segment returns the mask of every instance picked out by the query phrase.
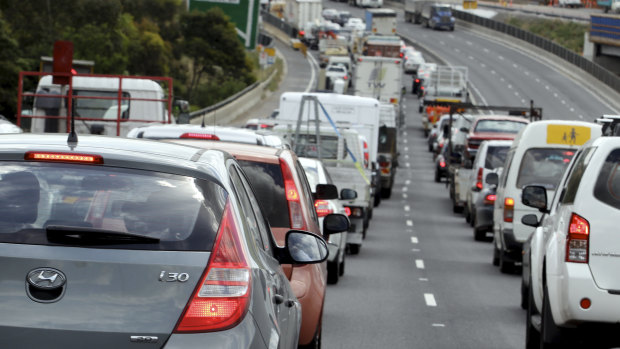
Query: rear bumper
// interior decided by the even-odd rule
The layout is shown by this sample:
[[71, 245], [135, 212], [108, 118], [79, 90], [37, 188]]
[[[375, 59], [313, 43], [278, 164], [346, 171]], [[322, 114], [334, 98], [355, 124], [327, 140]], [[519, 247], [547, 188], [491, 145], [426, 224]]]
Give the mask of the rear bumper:
[[483, 205], [481, 208], [478, 204], [475, 209], [475, 228], [478, 230], [483, 230], [491, 232], [493, 228], [493, 206], [489, 206]]
[[500, 233], [502, 240], [502, 247], [504, 251], [505, 257], [508, 261], [516, 263], [522, 263], [522, 258], [523, 242], [517, 241], [514, 234], [512, 229], [503, 229]]

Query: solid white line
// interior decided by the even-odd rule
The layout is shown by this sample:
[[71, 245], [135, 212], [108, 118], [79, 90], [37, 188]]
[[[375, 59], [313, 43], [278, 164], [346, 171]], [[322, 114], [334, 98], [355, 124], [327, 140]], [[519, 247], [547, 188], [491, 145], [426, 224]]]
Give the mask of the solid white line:
[[419, 242], [417, 237], [411, 237], [411, 242], [414, 244], [418, 244], [418, 242]]
[[425, 293], [424, 295], [425, 301], [427, 306], [432, 307], [436, 307], [437, 305], [436, 301], [433, 294], [429, 293]]
[[424, 262], [423, 260], [419, 259], [415, 261], [416, 267], [419, 269], [425, 269]]
[[410, 207], [411, 206], [407, 205], [405, 206], [404, 207], [405, 212], [406, 211], [410, 211]]
[[413, 226], [413, 221], [411, 220], [407, 220], [406, 222], [407, 226]]

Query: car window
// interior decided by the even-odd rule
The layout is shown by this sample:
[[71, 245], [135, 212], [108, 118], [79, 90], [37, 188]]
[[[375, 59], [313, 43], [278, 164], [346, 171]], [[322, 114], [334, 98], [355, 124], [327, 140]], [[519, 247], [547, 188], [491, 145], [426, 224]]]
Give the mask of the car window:
[[578, 154], [579, 158], [575, 161], [565, 185], [563, 189], [561, 200], [560, 198], [562, 204], [570, 204], [574, 203], [575, 197], [581, 180], [589, 162], [593, 148], [588, 148]]
[[295, 164], [296, 170], [300, 177], [301, 184], [302, 190], [306, 198], [307, 206], [311, 209], [309, 209], [311, 217], [315, 222], [318, 222], [318, 217], [314, 208], [314, 199], [311, 188], [310, 188], [308, 180], [301, 165], [298, 160]]
[[606, 204], [620, 210], [620, 149], [615, 149], [608, 155], [602, 167], [595, 184], [594, 193], [595, 198]]
[[514, 151], [509, 151], [507, 157], [505, 164], [505, 166], [506, 166], [502, 172], [499, 182], [501, 187], [504, 188], [506, 187], [507, 180], [510, 170], [512, 164], [512, 160], [514, 156]]
[[[299, 156], [304, 157], [315, 158], [319, 157], [316, 134], [300, 134], [295, 149], [295, 153]], [[342, 147], [340, 157], [338, 157], [339, 144], [338, 140], [338, 136], [322, 135], [320, 139], [321, 143], [321, 157], [324, 159], [343, 159], [346, 155], [346, 139], [345, 142], [345, 147]]]
[[479, 120], [474, 128], [474, 132], [482, 132], [505, 133], [517, 133], [528, 124], [524, 122], [511, 121], [507, 120]]
[[288, 203], [286, 199], [285, 192], [284, 182], [280, 165], [246, 160], [240, 160], [238, 161], [248, 178], [254, 192], [257, 196], [262, 210], [267, 217], [270, 226], [275, 227], [290, 227], [290, 220], [288, 212]]
[[485, 161], [485, 169], [493, 169], [503, 167], [506, 160], [507, 155], [509, 148], [508, 146], [501, 147], [499, 146], [489, 146], [487, 149], [487, 155]]
[[[213, 182], [194, 178], [151, 171], [97, 166], [51, 163], [17, 163], [4, 162], [0, 177], [0, 204], [4, 217], [0, 225], [0, 242], [46, 245], [67, 245], [94, 244], [99, 248], [157, 250], [167, 250], [171, 251], [188, 250], [210, 251], [214, 243], [227, 199], [227, 193], [221, 186]], [[131, 234], [143, 237], [159, 239], [159, 242], [147, 243], [123, 242], [116, 238], [105, 239], [105, 232], [120, 234]], [[93, 234], [88, 238], [80, 237], [69, 239], [69, 235], [60, 233], [62, 227], [73, 230], [86, 229], [88, 234]], [[51, 228], [55, 233], [47, 235]]]
[[516, 186], [520, 189], [528, 185], [538, 185], [543, 186], [548, 190], [555, 190], [567, 166], [574, 154], [572, 150], [552, 148], [533, 148], [527, 150], [522, 158], [518, 174]]

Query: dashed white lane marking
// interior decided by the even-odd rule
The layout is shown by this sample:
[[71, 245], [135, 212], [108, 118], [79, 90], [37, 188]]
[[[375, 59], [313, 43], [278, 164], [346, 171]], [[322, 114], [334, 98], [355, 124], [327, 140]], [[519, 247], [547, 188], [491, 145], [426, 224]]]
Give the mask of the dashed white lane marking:
[[485, 53], [489, 53], [490, 52], [488, 48], [484, 48], [483, 50]]
[[525, 101], [527, 100], [523, 99], [520, 101], [524, 104], [527, 102]]
[[583, 115], [579, 115], [579, 118], [582, 119], [584, 118]]
[[514, 88], [513, 87], [510, 83], [507, 87], [510, 89]]
[[556, 97], [557, 99], [558, 95], [557, 93], [556, 93], [554, 93], [554, 97]]
[[496, 74], [496, 71], [492, 70], [491, 72], [492, 74]]
[[405, 200], [408, 196], [406, 193], [403, 193], [402, 195]]
[[523, 73], [527, 76], [528, 76], [531, 74], [527, 71], [526, 71]]
[[404, 206], [404, 211], [408, 212], [409, 210], [410, 212], [410, 207], [411, 206], [408, 205]]
[[564, 100], [561, 101], [562, 104], [566, 104], [566, 101]]
[[409, 185], [411, 182], [411, 180], [407, 179], [405, 182], [406, 185]]
[[406, 165], [406, 167], [410, 167], [410, 163], [408, 162], [404, 165]]
[[424, 261], [420, 259], [417, 259], [415, 262], [417, 268], [420, 269], [425, 269]]
[[442, 45], [445, 45], [445, 42], [444, 41], [440, 41], [441, 46]]
[[575, 110], [575, 109], [571, 107], [570, 110], [570, 112], [574, 112]]
[[405, 158], [408, 159], [409, 159], [409, 155], [407, 154], [405, 154]]
[[412, 249], [412, 252], [420, 252], [420, 249]]
[[435, 327], [441, 327], [441, 328], [445, 327], [445, 324], [435, 323], [433, 323], [432, 326]]
[[409, 149], [410, 148], [406, 147], [405, 146], [404, 151], [408, 152], [406, 151], [409, 151]]
[[428, 281], [428, 278], [419, 278], [419, 281], [424, 281], [424, 282]]
[[517, 96], [519, 96], [519, 92], [515, 92], [515, 94], [514, 92], [515, 96], [519, 97]]
[[405, 192], [409, 191], [408, 190], [408, 187], [403, 187], [402, 191]]
[[406, 223], [407, 226], [413, 226], [413, 221], [411, 220], [407, 220]]
[[417, 237], [413, 237], [412, 235], [411, 239], [411, 243], [415, 244], [419, 244], [417, 243], [419, 242]]
[[545, 87], [546, 90], [550, 90], [550, 88], [548, 85], [546, 86]]
[[504, 60], [504, 57], [500, 55], [500, 56], [497, 57], [501, 60]]
[[474, 57], [472, 56], [467, 57], [471, 60], [474, 60]]
[[540, 83], [540, 79], [539, 78], [535, 78], [535, 80], [536, 82]]
[[436, 307], [437, 305], [434, 295], [430, 293], [425, 293], [424, 295], [425, 301], [427, 306], [432, 307]]
[[460, 53], [460, 49], [456, 48], [455, 49], [454, 48], [455, 52]]
[[487, 67], [486, 66], [486, 64], [482, 63], [479, 65], [483, 68]]
[[403, 133], [403, 136], [407, 136], [407, 132], [405, 130]]
[[504, 81], [506, 80], [502, 77], [501, 76], [500, 81], [504, 82], [502, 81]]
[[517, 64], [513, 64], [514, 69], [515, 68], [518, 68]]
[[407, 139], [404, 139], [403, 142], [405, 145], [407, 143]]
[[470, 46], [471, 46], [474, 44], [470, 41], [466, 41], [466, 44]]

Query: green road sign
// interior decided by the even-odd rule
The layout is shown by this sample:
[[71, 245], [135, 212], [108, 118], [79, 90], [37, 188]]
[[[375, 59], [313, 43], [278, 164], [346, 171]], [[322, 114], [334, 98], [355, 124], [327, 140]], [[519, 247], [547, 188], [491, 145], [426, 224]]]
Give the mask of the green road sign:
[[245, 47], [248, 49], [253, 49], [256, 47], [258, 24], [259, 4], [260, 0], [189, 0], [189, 11], [196, 10], [206, 11], [211, 8], [215, 7], [219, 7], [230, 17], [236, 28], [237, 33]]

